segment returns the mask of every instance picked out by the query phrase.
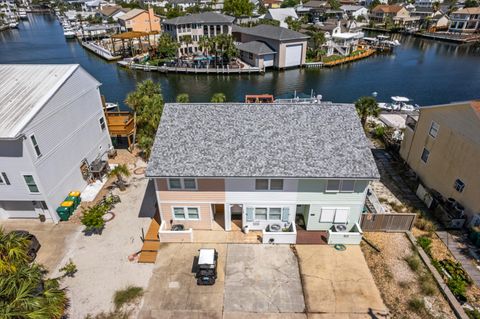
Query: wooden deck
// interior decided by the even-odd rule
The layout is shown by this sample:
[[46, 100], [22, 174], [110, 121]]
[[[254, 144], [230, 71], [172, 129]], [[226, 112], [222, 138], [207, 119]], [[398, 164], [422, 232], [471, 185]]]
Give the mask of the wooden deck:
[[154, 218], [153, 218], [145, 236], [143, 244], [138, 261], [140, 263], [155, 263], [158, 251], [160, 247], [160, 242], [158, 237], [158, 233], [160, 226], [160, 220], [158, 212], [157, 212]]
[[297, 240], [296, 244], [317, 244], [326, 245], [327, 243], [327, 232], [325, 231], [307, 231], [299, 227], [297, 227]]

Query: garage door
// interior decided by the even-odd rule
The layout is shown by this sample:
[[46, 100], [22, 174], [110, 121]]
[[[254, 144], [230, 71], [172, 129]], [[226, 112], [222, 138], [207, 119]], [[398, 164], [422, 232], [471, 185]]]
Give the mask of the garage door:
[[2, 216], [2, 218], [38, 218], [39, 216], [32, 202], [30, 201], [2, 201], [0, 204], [0, 213]]
[[302, 46], [303, 45], [300, 44], [296, 45], [290, 45], [286, 47], [286, 56], [285, 67], [290, 67], [297, 66], [301, 65], [302, 51]]

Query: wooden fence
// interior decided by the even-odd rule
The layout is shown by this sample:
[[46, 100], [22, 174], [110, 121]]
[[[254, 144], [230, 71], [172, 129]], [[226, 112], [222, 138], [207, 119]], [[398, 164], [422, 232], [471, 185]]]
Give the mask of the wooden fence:
[[383, 214], [379, 214], [363, 213], [361, 220], [361, 227], [362, 231], [369, 232], [378, 232], [382, 231], [391, 232], [401, 232], [410, 231], [414, 225], [416, 214], [406, 213], [408, 214], [387, 213]]

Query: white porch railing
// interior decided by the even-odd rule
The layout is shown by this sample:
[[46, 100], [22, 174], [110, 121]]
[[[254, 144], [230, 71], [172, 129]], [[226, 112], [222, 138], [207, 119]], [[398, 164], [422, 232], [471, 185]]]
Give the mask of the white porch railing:
[[351, 230], [347, 232], [336, 232], [328, 229], [327, 236], [327, 241], [329, 245], [341, 244], [350, 245], [357, 245], [361, 243], [363, 233], [358, 223], [355, 223]]
[[189, 230], [178, 231], [174, 231], [166, 229], [166, 225], [165, 221], [162, 221], [158, 233], [160, 242], [193, 242], [193, 232], [192, 228], [188, 229]]
[[288, 227], [288, 231], [282, 231], [276, 232], [266, 231], [266, 229], [262, 229], [262, 243], [266, 244], [270, 243], [271, 244], [295, 244], [296, 242], [297, 233], [296, 228], [294, 223], [290, 223], [292, 224]]

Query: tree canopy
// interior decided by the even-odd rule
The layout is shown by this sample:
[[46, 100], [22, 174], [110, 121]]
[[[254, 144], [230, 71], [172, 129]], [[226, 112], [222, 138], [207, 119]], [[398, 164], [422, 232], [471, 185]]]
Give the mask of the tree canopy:
[[480, 6], [480, 2], [477, 0], [466, 0], [465, 3], [465, 7], [467, 8], [472, 7], [476, 7]]
[[176, 56], [177, 51], [179, 47], [179, 43], [175, 41], [174, 40], [169, 34], [165, 33], [164, 33], [159, 37], [158, 42], [157, 53], [160, 58], [164, 59], [168, 58], [172, 58]]
[[380, 107], [379, 109], [377, 101], [374, 97], [368, 96], [363, 96], [365, 97], [360, 97], [355, 103], [355, 107], [358, 115], [359, 115], [362, 125], [365, 127], [366, 122], [368, 117], [371, 116], [377, 117], [378, 116], [380, 112]]
[[297, 6], [300, 2], [299, 0], [284, 0], [281, 4], [281, 8], [293, 7]]
[[253, 15], [253, 11], [255, 7], [255, 5], [248, 0], [225, 0], [224, 3], [223, 12], [228, 15], [231, 15], [235, 17], [250, 17]]

